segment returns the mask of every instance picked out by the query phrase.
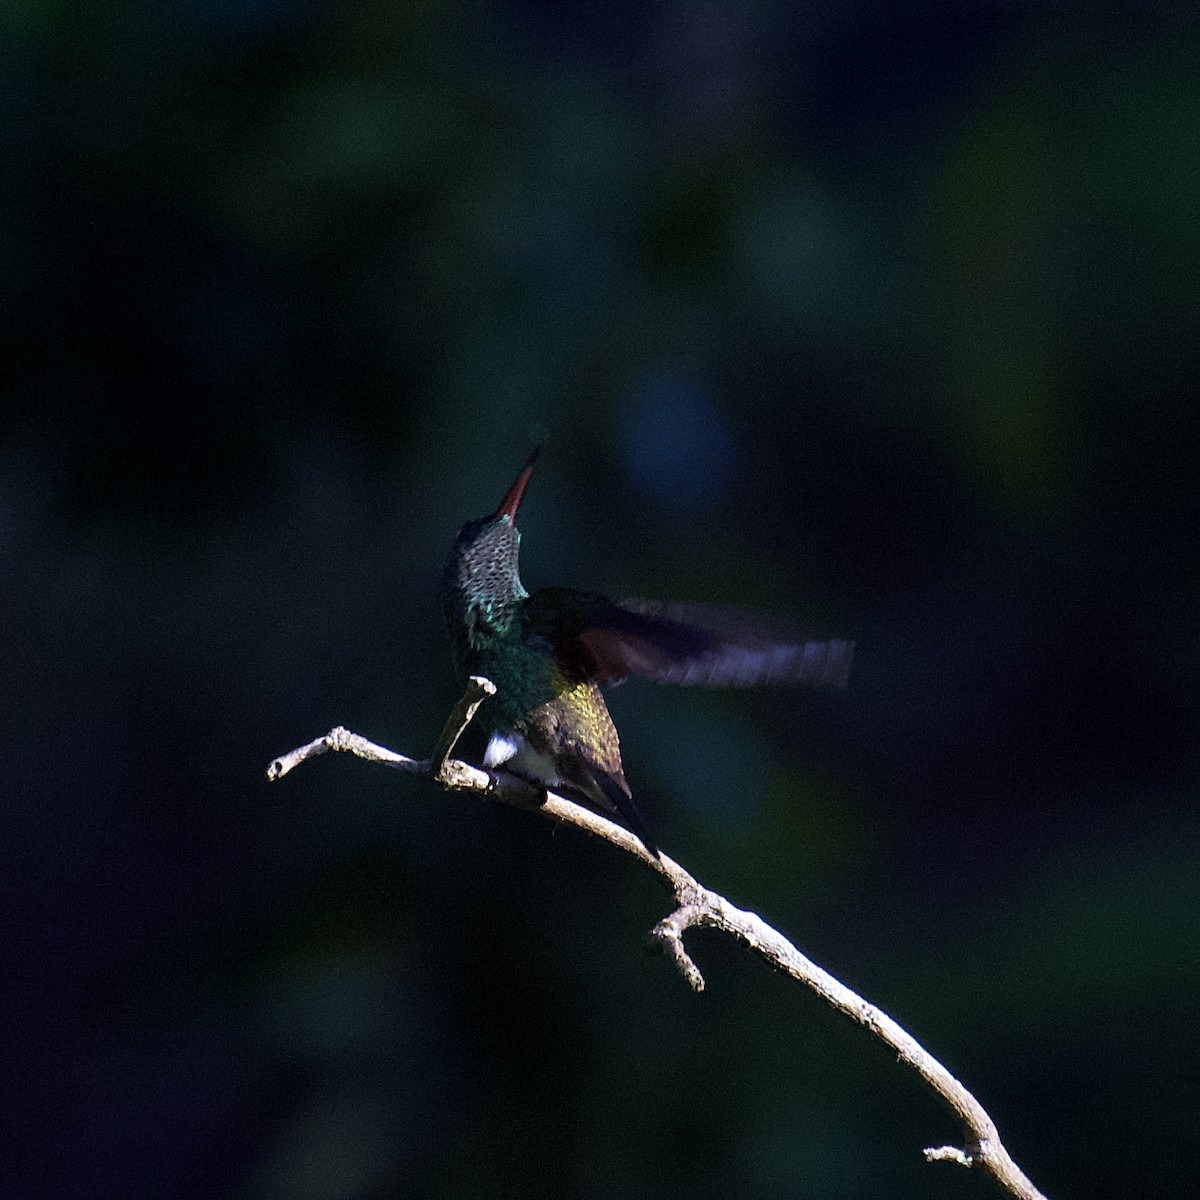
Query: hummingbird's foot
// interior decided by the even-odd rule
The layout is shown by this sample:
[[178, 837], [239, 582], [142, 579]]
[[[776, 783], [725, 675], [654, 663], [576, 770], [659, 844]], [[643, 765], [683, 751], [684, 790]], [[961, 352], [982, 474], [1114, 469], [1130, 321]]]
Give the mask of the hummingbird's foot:
[[536, 810], [545, 806], [550, 795], [550, 789], [543, 781], [531, 778], [519, 771], [513, 770], [507, 763], [497, 769], [482, 768], [489, 779], [487, 794], [502, 788], [507, 800], [516, 800]]

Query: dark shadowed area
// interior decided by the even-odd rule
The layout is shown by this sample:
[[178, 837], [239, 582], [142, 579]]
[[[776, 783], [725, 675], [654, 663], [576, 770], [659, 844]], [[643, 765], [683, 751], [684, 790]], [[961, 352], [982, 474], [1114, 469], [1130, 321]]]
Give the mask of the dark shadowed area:
[[494, 508], [535, 441], [548, 438], [521, 510], [525, 583], [726, 604], [860, 643], [847, 693], [684, 691], [631, 681], [610, 694], [630, 784], [662, 845], [708, 885], [755, 910], [914, 1032], [989, 1107], [1017, 1161], [1053, 1200], [1195, 1196], [1200, 1158], [1200, 1070], [1191, 1023], [1200, 999], [1200, 418], [1200, 19], [1192, 5], [896, 2], [581, 4], [256, 0], [86, 6], [10, 0], [0, 16], [0, 341], [5, 416], [0, 444], [0, 694], [6, 715], [0, 914], [4, 951], [3, 1191], [14, 1196], [369, 1200], [474, 1197], [970, 1198], [996, 1195], [986, 1178], [920, 1156], [959, 1133], [923, 1085], [865, 1033], [715, 934], [690, 937], [709, 990], [697, 997], [641, 941], [670, 900], [637, 864], [568, 830], [339, 756], [267, 785], [269, 759], [340, 724], [408, 753], [426, 754], [457, 696], [435, 590], [458, 526]]

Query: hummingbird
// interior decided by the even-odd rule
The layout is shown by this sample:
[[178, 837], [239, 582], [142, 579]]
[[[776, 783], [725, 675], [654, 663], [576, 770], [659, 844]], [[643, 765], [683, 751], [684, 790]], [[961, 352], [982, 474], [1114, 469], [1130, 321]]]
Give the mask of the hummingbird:
[[521, 583], [518, 566], [520, 539], [515, 518], [540, 450], [535, 448], [494, 513], [463, 525], [441, 576], [440, 594], [457, 673], [464, 685], [469, 674], [486, 676], [498, 691], [481, 706], [479, 718], [491, 732], [482, 764], [491, 771], [501, 767], [532, 783], [559, 792], [625, 824], [655, 856], [656, 847], [624, 775], [618, 736], [600, 688], [635, 676], [662, 683], [721, 686], [784, 684], [845, 687], [855, 644], [849, 640], [808, 638], [781, 632], [740, 613], [706, 604], [630, 599], [617, 601], [573, 588], [546, 587], [529, 594]]

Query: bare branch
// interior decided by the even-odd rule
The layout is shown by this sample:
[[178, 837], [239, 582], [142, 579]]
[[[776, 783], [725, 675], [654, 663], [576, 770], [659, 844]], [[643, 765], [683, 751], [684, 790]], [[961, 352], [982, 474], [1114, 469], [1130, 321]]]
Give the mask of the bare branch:
[[272, 761], [267, 770], [267, 779], [274, 782], [307, 760], [330, 751], [346, 751], [366, 760], [415, 773], [428, 774], [428, 765], [374, 744], [365, 738], [339, 726], [325, 735]]
[[463, 696], [452, 711], [444, 727], [429, 763], [430, 774], [437, 782], [448, 783], [445, 771], [445, 766], [450, 755], [461, 736], [474, 717], [481, 703], [496, 692], [496, 686], [489, 680], [480, 676], [470, 676]]
[[278, 758], [269, 765], [266, 776], [273, 782], [309, 759], [330, 751], [347, 751], [363, 759], [428, 777], [449, 790], [480, 792], [520, 808], [531, 808], [613, 844], [656, 872], [672, 892], [676, 909], [649, 932], [649, 942], [669, 958], [694, 992], [704, 991], [704, 978], [684, 946], [684, 933], [692, 927], [711, 927], [727, 933], [875, 1034], [930, 1085], [962, 1125], [965, 1146], [929, 1147], [923, 1152], [927, 1161], [951, 1161], [968, 1168], [979, 1164], [1017, 1200], [1046, 1200], [1005, 1150], [994, 1122], [971, 1092], [894, 1020], [803, 955], [788, 939], [752, 912], [738, 909], [722, 896], [700, 885], [684, 868], [661, 852], [655, 858], [633, 833], [593, 811], [505, 771], [492, 773], [448, 757], [483, 700], [496, 691], [491, 681], [475, 675], [447, 721], [431, 759], [417, 761], [378, 745], [341, 727]]

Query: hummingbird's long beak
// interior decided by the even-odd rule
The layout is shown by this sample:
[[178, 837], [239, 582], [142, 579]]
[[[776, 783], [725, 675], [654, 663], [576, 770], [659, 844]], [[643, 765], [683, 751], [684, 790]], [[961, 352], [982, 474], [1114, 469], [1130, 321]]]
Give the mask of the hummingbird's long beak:
[[499, 507], [490, 519], [496, 520], [506, 515], [514, 524], [516, 513], [526, 486], [531, 476], [534, 465], [540, 452], [540, 446], [533, 450], [516, 479], [509, 489]]

